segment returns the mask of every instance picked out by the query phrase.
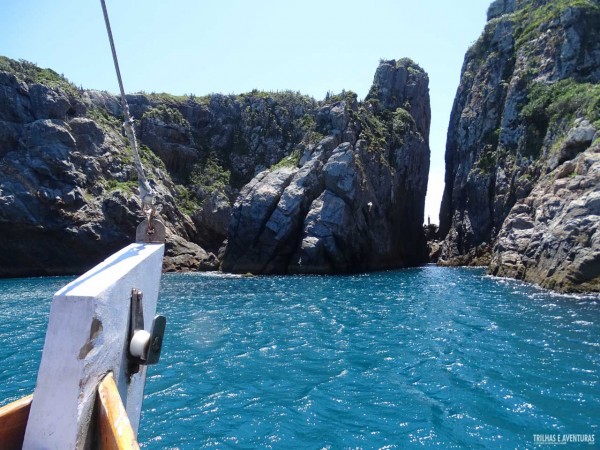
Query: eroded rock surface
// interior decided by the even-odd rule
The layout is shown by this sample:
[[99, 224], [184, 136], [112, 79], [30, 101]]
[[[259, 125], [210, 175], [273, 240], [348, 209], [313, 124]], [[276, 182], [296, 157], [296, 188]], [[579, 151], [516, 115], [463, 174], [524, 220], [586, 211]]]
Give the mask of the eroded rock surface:
[[494, 275], [513, 277], [536, 283], [544, 287], [562, 291], [600, 291], [600, 142], [572, 159], [566, 162], [541, 179], [528, 197], [515, 204], [504, 223], [494, 248], [490, 271]]
[[430, 119], [427, 75], [410, 60], [382, 61], [377, 71], [370, 94], [361, 106], [353, 95], [320, 108], [316, 115], [317, 131], [326, 135], [318, 144], [307, 146], [298, 163], [260, 173], [242, 189], [233, 209], [226, 248], [221, 267], [224, 271], [262, 273], [336, 273], [416, 265], [428, 260], [422, 224], [429, 160], [428, 136]]
[[[167, 230], [166, 270], [204, 270], [218, 268], [218, 258], [237, 248], [249, 253], [239, 255], [239, 265], [256, 272], [287, 272], [296, 253], [296, 272], [313, 266], [323, 271], [342, 271], [415, 264], [422, 260], [423, 241], [416, 229], [420, 225], [428, 164], [429, 107], [426, 75], [413, 62], [385, 61], [379, 68], [367, 103], [359, 104], [354, 93], [343, 92], [320, 102], [294, 92], [269, 93], [257, 91], [239, 95], [173, 96], [166, 94], [133, 94], [127, 96], [141, 146], [141, 155], [156, 190]], [[78, 88], [50, 69], [41, 69], [32, 64], [0, 57], [0, 228], [3, 232], [0, 276], [16, 276], [79, 273], [133, 240], [135, 227], [141, 221], [136, 172], [121, 126], [122, 114], [120, 99], [108, 93]], [[247, 229], [253, 238], [230, 239], [229, 251], [224, 252], [228, 231]], [[326, 256], [310, 259], [307, 255], [319, 252]], [[238, 196], [242, 211], [232, 207]], [[335, 254], [333, 265], [324, 261]]]
[[[135, 228], [142, 218], [135, 171], [119, 126], [110, 122], [109, 115], [98, 116], [97, 107], [88, 97], [51, 71], [39, 69], [32, 65], [4, 59], [1, 63], [13, 65], [0, 72], [0, 234], [0, 276], [9, 277], [40, 275], [80, 274], [135, 239]], [[167, 226], [167, 254], [164, 267], [179, 270], [217, 267], [216, 258], [191, 241], [196, 232], [195, 224], [179, 210], [174, 197], [177, 189], [161, 162], [149, 152], [145, 152], [150, 178], [154, 180], [158, 201], [162, 207], [161, 215]], [[31, 78], [44, 74], [44, 85]]]

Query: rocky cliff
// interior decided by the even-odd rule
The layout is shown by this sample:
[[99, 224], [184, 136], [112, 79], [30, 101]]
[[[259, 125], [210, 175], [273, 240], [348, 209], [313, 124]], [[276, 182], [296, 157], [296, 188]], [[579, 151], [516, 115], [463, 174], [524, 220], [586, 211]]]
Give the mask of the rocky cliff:
[[[119, 120], [97, 104], [88, 92], [77, 89], [53, 71], [40, 69], [31, 64], [2, 58], [0, 62], [0, 233], [0, 276], [56, 275], [80, 273], [133, 240], [136, 225], [141, 221], [136, 176], [127, 144], [121, 133]], [[158, 200], [162, 207], [161, 214], [166, 223], [168, 239], [166, 269], [195, 269], [216, 267], [216, 258], [191, 241], [197, 230], [190, 218], [182, 213], [176, 198], [177, 189], [160, 159], [143, 147], [142, 156], [156, 187]]]
[[[141, 153], [162, 207], [161, 215], [167, 226], [166, 270], [198, 270], [218, 268], [219, 262], [216, 256], [228, 235], [233, 204], [241, 190], [244, 199], [250, 186], [273, 182], [272, 189], [278, 189], [277, 179], [265, 179], [268, 167], [285, 179], [286, 170], [294, 173], [289, 180], [314, 165], [329, 165], [329, 184], [338, 182], [346, 189], [343, 167], [360, 170], [360, 176], [351, 173], [352, 183], [384, 183], [366, 171], [381, 168], [370, 160], [391, 164], [387, 181], [396, 180], [409, 186], [404, 190], [382, 188], [389, 196], [402, 193], [416, 198], [396, 197], [400, 210], [385, 212], [391, 216], [415, 212], [421, 222], [428, 160], [427, 138], [429, 122], [429, 101], [420, 90], [427, 91], [427, 78], [423, 73], [418, 84], [413, 72], [421, 71], [414, 64], [390, 62], [387, 76], [380, 70], [381, 92], [370, 94], [370, 103], [359, 105], [352, 93], [330, 96], [323, 103], [294, 92], [268, 93], [256, 91], [243, 95], [173, 96], [166, 94], [137, 94], [127, 96], [142, 146]], [[0, 57], [0, 228], [4, 234], [0, 244], [0, 276], [14, 276], [79, 273], [131, 241], [140, 218], [136, 176], [126, 139], [121, 130], [122, 111], [119, 99], [109, 93], [79, 89], [54, 72], [26, 62]], [[395, 264], [410, 264], [422, 260], [395, 237], [396, 241], [378, 244], [398, 252]], [[353, 151], [359, 147], [366, 153], [360, 160], [347, 152], [330, 160], [330, 154], [345, 142]], [[408, 160], [420, 161], [418, 188], [410, 186], [417, 173], [404, 177], [400, 171], [417, 168]], [[373, 209], [392, 204], [376, 199], [362, 200]], [[413, 240], [413, 225], [406, 220], [401, 231]], [[319, 187], [325, 181], [321, 173], [307, 173], [307, 179], [317, 175]], [[362, 253], [370, 253], [368, 244], [360, 244]], [[411, 82], [402, 81], [401, 66]], [[368, 140], [361, 134], [363, 129], [369, 129]], [[362, 184], [354, 186], [357, 194], [363, 190]], [[344, 249], [345, 259], [355, 249]], [[403, 93], [391, 82], [403, 85]], [[396, 165], [394, 158], [405, 161]]]
[[504, 223], [497, 238], [489, 271], [495, 275], [526, 279], [547, 288], [563, 291], [600, 291], [600, 141], [594, 145], [541, 178], [529, 195], [515, 204]]
[[[598, 289], [600, 270], [598, 219], [594, 198], [599, 188], [594, 157], [600, 124], [600, 3], [596, 0], [496, 0], [488, 9], [488, 22], [481, 38], [467, 51], [449, 125], [446, 155], [446, 185], [440, 215], [440, 235], [445, 236], [441, 256], [442, 264], [486, 264], [492, 262], [491, 271], [496, 274], [513, 276], [562, 290]], [[592, 199], [576, 208], [570, 208], [569, 201], [575, 198]], [[568, 262], [558, 260], [568, 255]]]
[[428, 78], [424, 71], [410, 60], [382, 61], [375, 75], [373, 85], [365, 101], [359, 105], [355, 95], [350, 94], [336, 102], [319, 107], [316, 114], [316, 132], [325, 137], [318, 142], [304, 146], [303, 152], [289, 159], [286, 164], [260, 173], [242, 189], [233, 209], [227, 244], [221, 266], [224, 271], [262, 273], [335, 273], [416, 265], [426, 261], [427, 253], [422, 225], [429, 161], [428, 141], [430, 121]]

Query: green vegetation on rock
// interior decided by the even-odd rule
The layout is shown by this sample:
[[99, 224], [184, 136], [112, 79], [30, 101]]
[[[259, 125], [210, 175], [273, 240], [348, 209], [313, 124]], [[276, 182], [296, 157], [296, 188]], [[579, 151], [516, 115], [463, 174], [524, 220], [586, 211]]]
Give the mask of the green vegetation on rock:
[[500, 129], [498, 128], [494, 130], [491, 130], [485, 133], [482, 140], [483, 146], [481, 153], [477, 162], [477, 166], [483, 173], [488, 174], [493, 172], [496, 168], [501, 151], [498, 147], [498, 144]]
[[572, 79], [565, 79], [552, 84], [537, 82], [532, 83], [528, 92], [528, 99], [521, 111], [521, 117], [526, 127], [524, 154], [528, 156], [538, 157], [548, 130], [553, 129], [563, 134], [567, 131], [575, 118], [585, 118], [594, 124], [595, 128], [600, 130], [600, 85], [588, 83], [579, 83]]
[[143, 114], [142, 119], [154, 119], [159, 120], [167, 124], [176, 124], [182, 126], [189, 127], [189, 123], [183, 116], [180, 111], [174, 108], [168, 106], [164, 104], [160, 104], [150, 108]]
[[331, 104], [343, 101], [345, 101], [349, 104], [356, 102], [358, 97], [356, 93], [352, 91], [348, 90], [349, 91], [343, 90], [338, 94], [334, 94], [330, 92], [327, 92], [326, 97], [323, 103]]
[[190, 174], [189, 181], [190, 185], [196, 186], [205, 194], [209, 194], [217, 190], [222, 191], [230, 184], [231, 172], [223, 167], [223, 166], [215, 156], [206, 159], [206, 161], [202, 164], [196, 164]]
[[492, 46], [492, 39], [498, 25], [502, 21], [499, 19], [493, 19], [485, 24], [484, 30], [480, 36], [467, 51], [466, 59], [470, 61], [478, 61], [489, 58], [494, 55], [489, 51]]
[[558, 17], [568, 8], [577, 8], [586, 9], [596, 17], [596, 22], [600, 17], [600, 6], [597, 1], [591, 0], [555, 0], [538, 7], [534, 2], [528, 2], [524, 6], [514, 13], [515, 23], [519, 25], [515, 30], [516, 47], [519, 48], [539, 36], [541, 27], [545, 27]]
[[390, 130], [392, 145], [402, 145], [404, 142], [404, 137], [407, 132], [411, 130], [415, 129], [415, 124], [414, 119], [411, 115], [406, 109], [402, 108], [397, 108], [391, 115]]
[[190, 100], [198, 102], [202, 100], [202, 97], [198, 98], [192, 95], [181, 95], [181, 96], [165, 93], [157, 93], [153, 92], [149, 94], [143, 93], [145, 92], [140, 92], [139, 94], [147, 96], [150, 100], [173, 106], [184, 103]]
[[107, 130], [111, 129], [120, 130], [122, 126], [122, 120], [120, 120], [116, 117], [110, 114], [106, 109], [93, 106], [88, 108], [86, 113], [87, 117], [95, 121], [102, 129]]
[[369, 144], [369, 151], [383, 151], [386, 147], [388, 135], [388, 130], [384, 121], [370, 110], [362, 106], [359, 109], [359, 113], [357, 119], [362, 127], [362, 138], [366, 140]]
[[75, 85], [69, 81], [63, 76], [52, 70], [39, 68], [36, 64], [23, 60], [14, 60], [0, 55], [0, 71], [4, 71], [13, 74], [18, 78], [28, 83], [38, 83], [54, 89], [59, 88], [63, 90], [67, 93], [75, 96], [79, 96], [79, 91]]
[[[148, 146], [144, 145], [139, 145], [139, 153], [142, 163], [147, 170], [151, 170], [155, 168], [161, 169], [166, 172], [167, 170], [164, 163]], [[133, 155], [132, 154], [132, 150], [128, 147], [129, 154]]]
[[362, 104], [359, 108], [359, 113], [355, 115], [355, 119], [361, 124], [362, 128], [361, 137], [370, 143], [369, 151], [381, 151], [385, 149], [389, 146], [396, 147], [404, 145], [404, 138], [408, 131], [415, 131], [415, 124], [414, 119], [406, 109], [399, 107], [395, 111], [383, 110], [376, 114], [367, 107]]
[[132, 194], [137, 192], [138, 184], [137, 180], [120, 181], [113, 179], [107, 179], [104, 186], [109, 194], [118, 190], [122, 191], [128, 194]]
[[533, 83], [529, 92], [528, 102], [523, 108], [521, 113], [524, 120], [533, 121], [543, 116], [547, 118], [550, 126], [560, 119], [565, 119], [569, 121], [577, 117], [584, 117], [593, 122], [600, 119], [600, 85], [589, 83], [579, 83], [572, 79], [565, 79], [549, 85], [541, 82]]
[[271, 170], [273, 170], [284, 167], [297, 167], [301, 156], [299, 150], [295, 149], [291, 154], [283, 158], [277, 163], [271, 166]]
[[188, 215], [192, 215], [199, 209], [199, 205], [196, 194], [190, 189], [183, 185], [176, 185], [176, 191], [175, 200], [178, 208], [184, 213]]
[[498, 150], [490, 145], [485, 145], [477, 163], [478, 168], [484, 173], [487, 174], [492, 173], [495, 169], [497, 165], [498, 157]]

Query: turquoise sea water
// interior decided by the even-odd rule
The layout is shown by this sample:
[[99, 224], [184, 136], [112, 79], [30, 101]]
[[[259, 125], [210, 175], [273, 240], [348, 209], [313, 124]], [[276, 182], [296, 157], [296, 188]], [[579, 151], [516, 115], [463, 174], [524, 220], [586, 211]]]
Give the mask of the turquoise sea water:
[[[240, 277], [215, 274], [171, 274], [163, 276], [158, 310], [167, 316], [167, 332], [161, 363], [150, 368], [139, 438], [143, 449], [254, 448], [536, 448], [533, 435], [592, 434], [600, 447], [600, 299], [596, 296], [559, 296], [519, 282], [486, 277], [482, 270], [429, 267], [349, 276]], [[0, 280], [0, 398], [2, 403], [30, 393], [34, 386], [52, 295], [70, 278]], [[568, 444], [567, 448], [595, 448], [587, 444]]]

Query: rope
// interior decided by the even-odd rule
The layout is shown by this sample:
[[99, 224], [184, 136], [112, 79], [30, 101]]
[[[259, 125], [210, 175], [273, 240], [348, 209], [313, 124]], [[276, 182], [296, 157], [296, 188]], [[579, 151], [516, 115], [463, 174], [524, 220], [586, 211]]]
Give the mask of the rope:
[[134, 163], [138, 176], [138, 185], [143, 212], [151, 219], [155, 212], [155, 201], [154, 203], [155, 192], [146, 178], [144, 170], [139, 154], [137, 141], [133, 127], [134, 121], [130, 114], [128, 105], [124, 89], [117, 56], [107, 10], [105, 0], [101, 0], [104, 17], [109, 40], [121, 95], [121, 100], [124, 116], [124, 121], [123, 126], [130, 143], [132, 147]]

